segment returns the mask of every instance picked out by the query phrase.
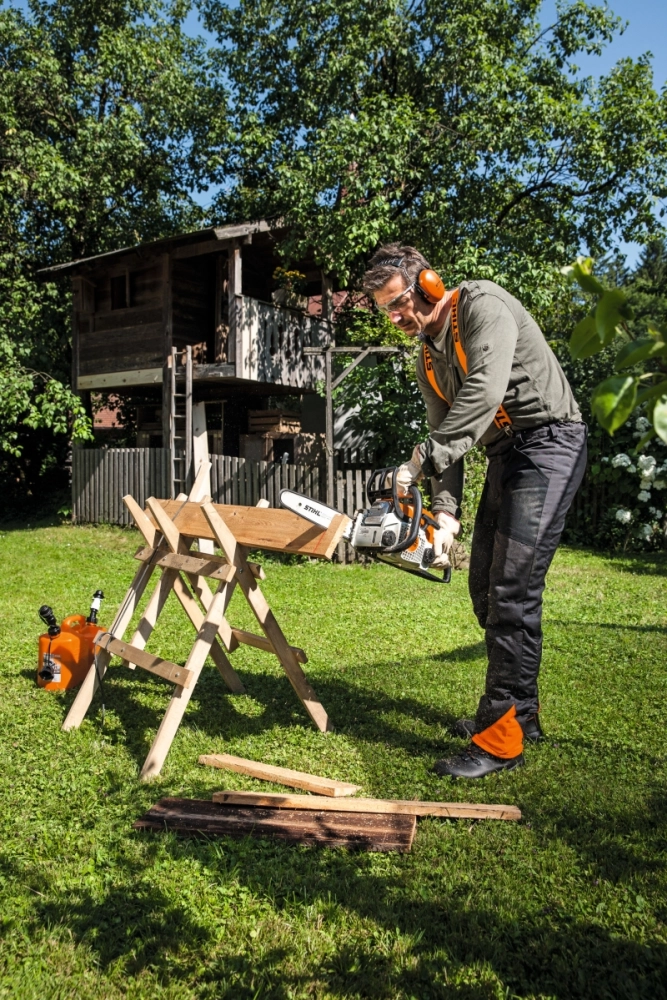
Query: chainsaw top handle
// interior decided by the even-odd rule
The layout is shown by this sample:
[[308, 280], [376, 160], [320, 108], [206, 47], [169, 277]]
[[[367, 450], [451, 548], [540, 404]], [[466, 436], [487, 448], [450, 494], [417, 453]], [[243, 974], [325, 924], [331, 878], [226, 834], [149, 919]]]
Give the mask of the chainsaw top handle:
[[[416, 485], [410, 485], [408, 496], [401, 498], [398, 493], [397, 480], [398, 467], [389, 467], [373, 471], [367, 486], [367, 495], [371, 505], [378, 499], [387, 499], [391, 498], [396, 515], [403, 521], [409, 523], [410, 527], [404, 539], [382, 549], [385, 554], [400, 552], [410, 548], [417, 540], [421, 523], [423, 505], [421, 493]], [[413, 512], [411, 518], [404, 513], [403, 504], [412, 506]], [[387, 480], [391, 476], [391, 486], [387, 486]]]

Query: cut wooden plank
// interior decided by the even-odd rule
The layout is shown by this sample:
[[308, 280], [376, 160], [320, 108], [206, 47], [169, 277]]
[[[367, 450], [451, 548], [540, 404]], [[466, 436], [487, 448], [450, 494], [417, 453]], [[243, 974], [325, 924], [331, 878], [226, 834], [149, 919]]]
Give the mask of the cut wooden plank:
[[[331, 559], [337, 545], [350, 522], [347, 516], [340, 514], [334, 517], [328, 529], [324, 531], [289, 511], [281, 509], [225, 505], [212, 505], [241, 545], [274, 551], [304, 554], [319, 558]], [[180, 504], [169, 500], [153, 500], [162, 507], [181, 533], [189, 537], [216, 538], [204, 514], [202, 505], [191, 503]]]
[[133, 825], [138, 830], [171, 830], [185, 834], [204, 834], [208, 836], [249, 836], [271, 837], [288, 843], [327, 846], [335, 846], [372, 851], [410, 851], [415, 834], [416, 822], [415, 816], [377, 813], [309, 812], [294, 810], [246, 808], [218, 805], [210, 801], [164, 797]]
[[[238, 642], [278, 655], [269, 640], [265, 637], [254, 634], [237, 628], [232, 628], [232, 633], [234, 637]], [[305, 664], [308, 662], [308, 658], [304, 650], [298, 647], [292, 647], [291, 648], [299, 662]]]
[[113, 637], [109, 633], [101, 632], [95, 640], [95, 646], [120, 657], [124, 660], [131, 662], [155, 675], [159, 676], [184, 688], [189, 688], [193, 681], [193, 675], [191, 671], [170, 661], [154, 656], [135, 646]]
[[[163, 536], [173, 553], [189, 555], [190, 539], [183, 538], [178, 530], [155, 498], [148, 498], [147, 507], [153, 514]], [[229, 624], [224, 617], [224, 613], [230, 600], [235, 586], [234, 571], [231, 560], [227, 559], [231, 576], [224, 577], [229, 584], [225, 592], [226, 596], [223, 612], [220, 623], [220, 635], [227, 649], [231, 651], [233, 638]], [[213, 595], [210, 589], [206, 578], [199, 574], [188, 573], [187, 577], [196, 595], [201, 602], [207, 614], [213, 602]], [[182, 503], [180, 495], [177, 499], [180, 510], [187, 497]]]
[[[256, 581], [252, 576], [247, 565], [245, 547], [239, 543], [234, 534], [219, 514], [213, 503], [203, 503], [202, 510], [220, 548], [237, 571], [235, 578], [242, 590], [262, 630], [274, 649], [290, 682], [312, 720], [321, 732], [329, 731], [331, 726], [326, 712], [305, 675]], [[255, 508], [247, 508], [257, 513], [268, 514], [277, 512]]]
[[[136, 552], [133, 558], [143, 562], [149, 562], [164, 568], [175, 568], [188, 573], [195, 573], [214, 579], [225, 579], [225, 571], [229, 564], [225, 557], [211, 554], [201, 556], [196, 553], [185, 555], [174, 553], [160, 554], [153, 548], [149, 546], [142, 546]], [[257, 579], [265, 580], [266, 576], [262, 567], [258, 563], [249, 562], [248, 564], [253, 575]]]
[[[149, 515], [152, 516], [172, 552], [177, 553], [180, 547], [182, 551], [186, 551], [188, 547], [185, 542], [181, 540], [179, 529], [175, 527], [172, 516], [165, 516], [159, 501], [152, 497], [146, 499], [146, 505]], [[186, 506], [187, 500], [182, 501], [178, 498], [173, 502], [177, 510]]]
[[511, 820], [516, 821], [521, 820], [521, 811], [515, 806], [503, 804], [452, 803], [405, 800], [386, 800], [366, 798], [338, 799], [325, 798], [319, 795], [259, 792], [220, 791], [213, 794], [212, 801], [219, 803], [247, 807], [299, 809], [304, 810], [338, 810], [351, 813], [383, 813], [450, 818]]
[[215, 754], [211, 755], [202, 755], [198, 758], [200, 764], [236, 772], [260, 779], [298, 788], [332, 797], [349, 796], [360, 790], [360, 786], [290, 769], [267, 764], [226, 754]]

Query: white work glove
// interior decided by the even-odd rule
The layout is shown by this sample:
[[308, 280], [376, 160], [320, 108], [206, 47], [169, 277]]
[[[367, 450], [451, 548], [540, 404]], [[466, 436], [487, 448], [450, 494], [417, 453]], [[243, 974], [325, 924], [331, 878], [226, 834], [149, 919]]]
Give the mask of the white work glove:
[[434, 530], [434, 537], [433, 544], [435, 556], [430, 568], [447, 568], [450, 564], [449, 554], [455, 537], [459, 534], [461, 526], [459, 521], [451, 515], [445, 512], [440, 512], [435, 515], [435, 520], [438, 522], [439, 528]]
[[418, 444], [414, 449], [411, 458], [407, 462], [402, 464], [398, 469], [396, 478], [397, 488], [399, 496], [406, 496], [411, 485], [419, 480], [422, 476], [420, 447]]

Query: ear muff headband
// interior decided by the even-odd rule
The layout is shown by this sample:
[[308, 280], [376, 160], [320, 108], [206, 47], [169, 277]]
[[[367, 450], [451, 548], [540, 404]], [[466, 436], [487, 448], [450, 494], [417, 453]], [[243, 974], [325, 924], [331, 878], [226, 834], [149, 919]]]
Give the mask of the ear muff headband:
[[[431, 304], [435, 304], [443, 299], [445, 292], [445, 287], [439, 275], [433, 269], [422, 269], [416, 279], [415, 286], [417, 290], [425, 300]], [[374, 266], [389, 266], [394, 267], [403, 271], [408, 281], [410, 281], [404, 267], [404, 257], [396, 257], [381, 260]]]

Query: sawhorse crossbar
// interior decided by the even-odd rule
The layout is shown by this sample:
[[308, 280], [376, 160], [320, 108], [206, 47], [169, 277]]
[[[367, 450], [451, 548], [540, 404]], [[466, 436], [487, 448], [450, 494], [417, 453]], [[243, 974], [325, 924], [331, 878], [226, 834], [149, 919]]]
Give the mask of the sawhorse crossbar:
[[[247, 546], [270, 548], [274, 551], [301, 552], [330, 559], [349, 521], [340, 514], [325, 531], [304, 526], [303, 520], [285, 510], [269, 510], [264, 500], [255, 509], [214, 505], [209, 498], [197, 499], [208, 469], [202, 465], [189, 497], [179, 496], [175, 502], [148, 498], [145, 512], [129, 495], [123, 499], [146, 543], [134, 556], [141, 562], [109, 631], [99, 633], [96, 640], [96, 662], [91, 667], [62, 726], [65, 731], [80, 726], [114, 654], [132, 669], [139, 667], [176, 685], [168, 706], [141, 771], [142, 781], [159, 774], [209, 653], [229, 689], [236, 694], [245, 690], [227, 655], [243, 643], [275, 654], [303, 705], [318, 729], [325, 733], [330, 727], [327, 714], [299, 665], [308, 661], [304, 651], [288, 643], [260, 588], [259, 581], [265, 577], [261, 567], [247, 560]], [[144, 651], [168, 597], [173, 591], [198, 635], [183, 667]], [[241, 589], [263, 632], [263, 636], [232, 627], [225, 616], [236, 585]], [[155, 570], [162, 573], [129, 643], [123, 638]], [[195, 539], [210, 539], [222, 550], [222, 556], [190, 550]], [[213, 593], [209, 579], [218, 585]]]

